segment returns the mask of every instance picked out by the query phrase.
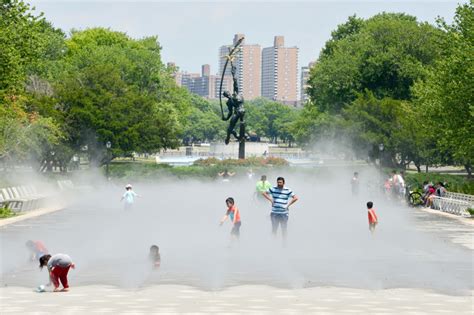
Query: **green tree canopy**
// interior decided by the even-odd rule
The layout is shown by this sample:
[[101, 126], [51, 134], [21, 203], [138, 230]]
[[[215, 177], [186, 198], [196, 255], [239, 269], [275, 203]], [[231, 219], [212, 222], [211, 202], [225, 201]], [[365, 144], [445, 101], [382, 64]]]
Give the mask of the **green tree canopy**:
[[135, 40], [122, 33], [99, 28], [82, 31], [73, 31], [71, 38], [66, 41], [68, 50], [59, 68], [61, 71], [55, 84], [56, 97], [64, 116], [65, 128], [69, 137], [70, 145], [76, 150], [87, 145], [91, 159], [99, 163], [104, 161], [105, 142], [111, 141], [113, 156], [125, 156], [134, 153], [155, 152], [163, 148], [177, 147], [183, 128], [185, 117], [190, 105], [190, 98], [183, 90], [177, 87], [161, 61], [160, 48], [156, 37]]
[[429, 72], [426, 80], [417, 82], [414, 87], [416, 111], [423, 117], [422, 127], [425, 134], [436, 134], [432, 137], [436, 145], [437, 149], [445, 160], [450, 158], [456, 164], [464, 166], [471, 176], [474, 160], [474, 32], [474, 4], [472, 0], [468, 3], [461, 5], [457, 8], [453, 24], [448, 26], [442, 19], [439, 23], [444, 35], [441, 42], [443, 55]]
[[340, 113], [342, 109], [353, 101], [357, 95], [367, 89], [373, 92], [377, 98], [389, 97], [394, 99], [407, 100], [411, 99], [410, 88], [416, 80], [424, 78], [426, 74], [425, 67], [434, 63], [440, 52], [437, 42], [440, 32], [435, 27], [425, 23], [418, 23], [414, 17], [405, 14], [383, 13], [363, 21], [352, 16], [332, 34], [332, 38], [328, 41], [318, 61], [311, 71], [308, 91], [313, 103], [317, 105], [320, 110], [332, 113]]

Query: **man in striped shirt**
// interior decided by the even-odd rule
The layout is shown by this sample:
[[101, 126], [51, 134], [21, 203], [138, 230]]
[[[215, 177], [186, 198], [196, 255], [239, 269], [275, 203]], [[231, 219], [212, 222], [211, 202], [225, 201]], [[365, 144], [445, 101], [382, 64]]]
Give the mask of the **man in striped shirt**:
[[277, 186], [269, 188], [268, 191], [264, 192], [263, 195], [266, 199], [272, 203], [271, 217], [272, 227], [272, 232], [275, 236], [277, 234], [278, 226], [281, 225], [282, 236], [284, 241], [286, 240], [287, 230], [287, 225], [289, 213], [289, 207], [299, 199], [297, 197], [289, 187], [285, 187], [285, 179], [282, 177], [277, 177]]

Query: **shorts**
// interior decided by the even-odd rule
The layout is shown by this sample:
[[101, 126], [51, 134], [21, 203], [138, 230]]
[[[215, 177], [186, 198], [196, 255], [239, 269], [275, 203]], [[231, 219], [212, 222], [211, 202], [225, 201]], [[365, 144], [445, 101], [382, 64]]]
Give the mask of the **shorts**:
[[240, 231], [241, 223], [240, 221], [235, 223], [234, 224], [231, 231], [231, 235], [240, 236]]

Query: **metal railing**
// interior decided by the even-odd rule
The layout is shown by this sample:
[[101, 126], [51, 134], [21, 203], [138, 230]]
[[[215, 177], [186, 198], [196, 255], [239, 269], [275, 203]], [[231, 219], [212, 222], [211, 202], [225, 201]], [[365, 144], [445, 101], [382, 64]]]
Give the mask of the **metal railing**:
[[[461, 216], [471, 216], [467, 210], [467, 209], [473, 207], [474, 203], [466, 200], [456, 199], [452, 197], [454, 193], [450, 193], [449, 198], [447, 193], [445, 197], [435, 196], [433, 200], [433, 208], [437, 210]], [[455, 194], [457, 195], [465, 195], [463, 194]], [[469, 194], [464, 196], [470, 196]], [[464, 197], [467, 199], [469, 197]], [[455, 196], [460, 197], [462, 196]]]

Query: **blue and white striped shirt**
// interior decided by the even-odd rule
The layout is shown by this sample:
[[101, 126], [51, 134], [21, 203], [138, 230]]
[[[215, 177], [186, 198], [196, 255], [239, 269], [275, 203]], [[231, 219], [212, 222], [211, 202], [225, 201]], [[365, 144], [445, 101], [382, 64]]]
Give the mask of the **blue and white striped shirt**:
[[272, 197], [273, 201], [272, 213], [283, 214], [287, 214], [288, 216], [288, 211], [287, 206], [289, 202], [290, 197], [294, 197], [295, 195], [291, 189], [287, 187], [284, 187], [281, 189], [276, 186], [271, 188], [267, 191]]

